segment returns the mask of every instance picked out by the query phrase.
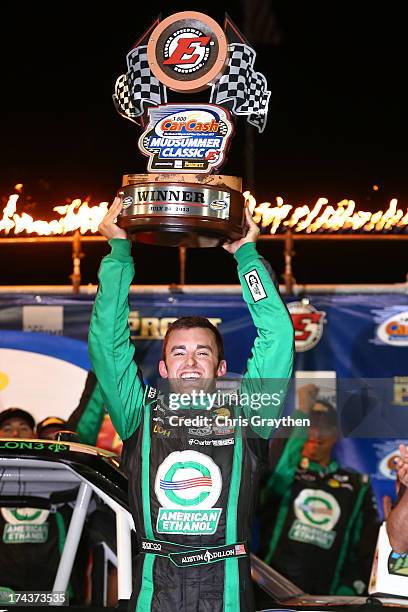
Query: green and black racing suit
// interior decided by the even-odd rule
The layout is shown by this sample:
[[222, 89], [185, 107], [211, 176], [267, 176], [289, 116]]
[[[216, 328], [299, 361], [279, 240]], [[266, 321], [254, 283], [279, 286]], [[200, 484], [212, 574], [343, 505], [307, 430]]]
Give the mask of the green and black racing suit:
[[[130, 503], [140, 550], [132, 599], [132, 609], [138, 612], [254, 612], [248, 550], [253, 508], [264, 449], [271, 427], [254, 427], [258, 436], [249, 427], [171, 427], [168, 418], [175, 415], [157, 396], [155, 388], [145, 387], [140, 371], [133, 360], [134, 348], [130, 340], [128, 292], [135, 271], [128, 240], [114, 239], [110, 241], [112, 252], [103, 259], [99, 274], [100, 284], [90, 325], [89, 344], [91, 360], [114, 425], [123, 441], [129, 482]], [[286, 381], [291, 377], [293, 358], [293, 329], [290, 317], [253, 243], [242, 245], [235, 254], [244, 297], [258, 332], [241, 388], [257, 389], [265, 378]], [[278, 417], [282, 409], [281, 405], [261, 411], [262, 416]], [[204, 406], [193, 409], [195, 415], [209, 415]], [[225, 414], [226, 407], [216, 408]]]
[[[366, 593], [378, 532], [379, 522], [375, 498], [367, 475], [343, 468], [333, 459], [325, 467], [301, 455], [307, 436], [307, 429], [295, 428], [287, 440], [277, 437], [271, 442], [270, 463], [275, 463], [274, 456], [279, 457], [267, 484], [262, 492], [261, 535], [262, 548], [260, 554], [263, 560], [308, 593], [320, 595], [359, 595]], [[305, 417], [305, 413], [299, 412], [291, 416]]]

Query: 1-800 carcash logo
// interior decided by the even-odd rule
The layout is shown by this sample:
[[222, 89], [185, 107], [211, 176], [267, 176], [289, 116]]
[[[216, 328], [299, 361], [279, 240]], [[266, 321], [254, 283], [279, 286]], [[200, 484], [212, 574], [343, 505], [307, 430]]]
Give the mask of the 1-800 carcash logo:
[[377, 337], [381, 343], [393, 346], [405, 347], [408, 346], [408, 310], [404, 310], [402, 311], [393, 313], [392, 315], [381, 322], [377, 329]]
[[149, 109], [149, 123], [139, 140], [139, 150], [149, 158], [148, 171], [207, 173], [220, 166], [224, 161], [233, 128], [228, 112], [222, 108], [209, 104], [187, 104], [183, 105], [169, 104]]

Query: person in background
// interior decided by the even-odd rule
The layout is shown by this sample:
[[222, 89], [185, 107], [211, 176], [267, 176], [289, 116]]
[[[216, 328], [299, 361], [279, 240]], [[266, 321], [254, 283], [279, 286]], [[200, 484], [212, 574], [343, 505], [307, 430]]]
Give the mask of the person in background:
[[[379, 526], [379, 521], [375, 500], [367, 475], [340, 467], [333, 457], [333, 448], [338, 438], [337, 413], [331, 404], [318, 398], [318, 388], [314, 385], [307, 385], [299, 391], [300, 412], [295, 416], [310, 417], [310, 428], [294, 428], [287, 439], [277, 438], [271, 442], [270, 458], [274, 468], [263, 492], [261, 514], [261, 558], [309, 594], [353, 595], [366, 593]], [[279, 446], [279, 456], [275, 451], [274, 446]]]
[[16, 407], [12, 407], [0, 412], [0, 438], [14, 438], [31, 439], [35, 437], [34, 431], [35, 427], [35, 420], [31, 414], [21, 408]]
[[59, 432], [67, 429], [67, 421], [58, 417], [50, 416], [47, 417], [37, 424], [36, 431], [36, 437], [40, 439], [51, 440], [56, 440]]

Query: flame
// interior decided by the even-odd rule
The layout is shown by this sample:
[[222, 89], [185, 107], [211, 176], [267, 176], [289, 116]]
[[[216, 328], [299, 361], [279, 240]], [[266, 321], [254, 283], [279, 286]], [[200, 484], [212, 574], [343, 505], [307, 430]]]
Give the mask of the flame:
[[[256, 223], [260, 224], [262, 228], [268, 228], [271, 234], [281, 233], [290, 228], [295, 233], [331, 233], [340, 231], [369, 233], [392, 232], [405, 232], [408, 225], [408, 209], [404, 210], [398, 207], [398, 199], [392, 198], [386, 211], [371, 212], [356, 210], [356, 203], [352, 200], [344, 199], [334, 205], [329, 204], [328, 198], [320, 197], [312, 207], [305, 205], [295, 206], [285, 202], [282, 196], [275, 197], [275, 204], [264, 202], [258, 204], [254, 196], [248, 192], [243, 193]], [[81, 234], [97, 232], [100, 223], [108, 209], [108, 202], [104, 201], [92, 206], [87, 200], [75, 199], [69, 204], [56, 206], [52, 209], [59, 217], [50, 221], [36, 220], [29, 214], [17, 211], [19, 200], [23, 185], [18, 183], [15, 187], [16, 193], [10, 195], [0, 218], [0, 235], [18, 235], [22, 233], [49, 236], [65, 235], [78, 230]]]
[[327, 231], [331, 233], [344, 230], [376, 233], [403, 230], [408, 227], [408, 209], [404, 210], [397, 208], [399, 201], [395, 198], [391, 199], [388, 209], [384, 212], [381, 210], [374, 213], [365, 211], [356, 210], [356, 204], [353, 200], [343, 199], [335, 205], [330, 205], [327, 198], [318, 198], [315, 204], [311, 209], [307, 204], [295, 207], [290, 204], [284, 203], [283, 197], [276, 197], [276, 206], [269, 202], [257, 203], [255, 198], [248, 191], [243, 192], [255, 221], [264, 228], [269, 228], [269, 233], [274, 234], [287, 228], [291, 229], [296, 233], [302, 232], [308, 234]]
[[83, 234], [87, 232], [96, 233], [98, 230], [98, 226], [108, 209], [108, 202], [102, 202], [97, 205], [90, 206], [88, 202], [80, 199], [75, 199], [68, 205], [54, 207], [53, 209], [60, 217], [51, 221], [37, 220], [25, 212], [17, 213], [17, 205], [20, 194], [11, 194], [3, 211], [3, 215], [0, 219], [0, 232], [4, 232], [6, 235], [13, 231], [14, 236], [25, 232], [29, 234], [33, 233], [42, 236], [63, 235], [78, 230]]

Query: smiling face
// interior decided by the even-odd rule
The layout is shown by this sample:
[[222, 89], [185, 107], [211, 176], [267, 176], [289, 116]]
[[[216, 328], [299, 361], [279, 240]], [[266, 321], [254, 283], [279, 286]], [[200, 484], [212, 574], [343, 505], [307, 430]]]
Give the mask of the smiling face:
[[19, 417], [14, 417], [5, 420], [0, 427], [0, 437], [7, 438], [25, 438], [30, 439], [34, 438], [34, 432], [33, 430], [27, 421]]
[[210, 329], [197, 327], [187, 329], [175, 329], [170, 332], [166, 348], [165, 360], [161, 360], [159, 364], [159, 372], [162, 377], [168, 379], [172, 390], [181, 393], [188, 393], [192, 390], [206, 389], [210, 387], [216, 377], [225, 375], [227, 369], [225, 360], [219, 361], [217, 345], [214, 334]]

